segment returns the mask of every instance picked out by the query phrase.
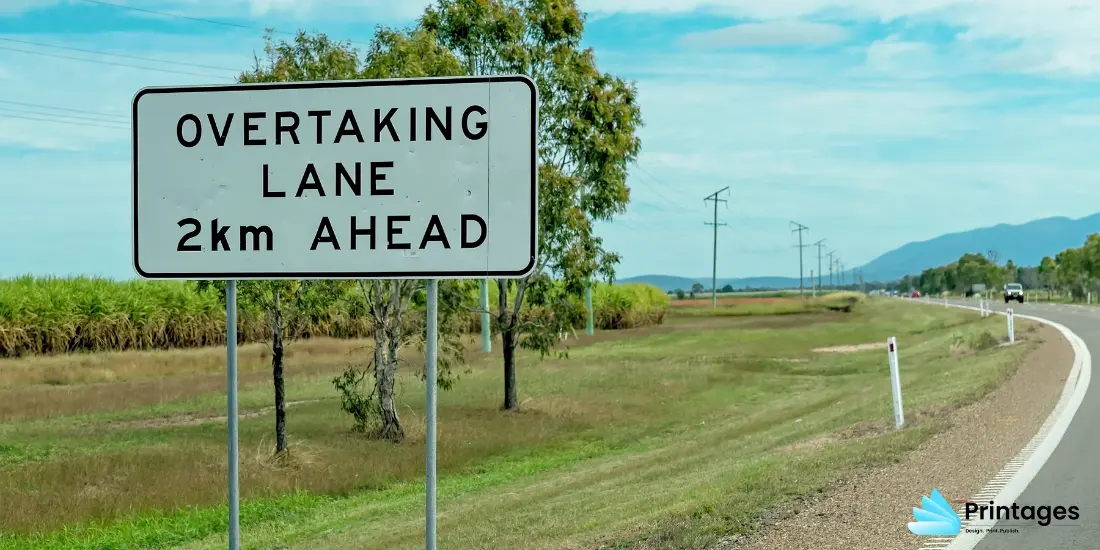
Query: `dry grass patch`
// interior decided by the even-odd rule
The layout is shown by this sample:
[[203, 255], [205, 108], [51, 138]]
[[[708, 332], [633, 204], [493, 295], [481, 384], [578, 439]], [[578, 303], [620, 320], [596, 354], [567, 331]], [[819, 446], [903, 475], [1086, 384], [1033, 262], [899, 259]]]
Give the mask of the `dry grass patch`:
[[[883, 357], [872, 354], [812, 354], [813, 348], [904, 336], [907, 353], [903, 367], [907, 406], [919, 409], [970, 397], [995, 381], [1004, 363], [1027, 349], [1024, 345], [953, 360], [949, 353], [950, 328], [969, 318], [968, 330], [986, 327], [971, 316], [882, 302], [845, 314], [844, 321], [783, 330], [754, 326], [753, 319], [696, 316], [630, 340], [607, 335], [572, 350], [569, 359], [538, 360], [523, 353], [518, 368], [521, 409], [500, 412], [501, 386], [499, 363], [482, 363], [439, 398], [440, 543], [448, 548], [596, 548], [600, 542], [658, 540], [656, 548], [695, 548], [731, 529], [745, 529], [761, 512], [793, 496], [815, 490], [848, 468], [895, 456], [927, 435], [923, 428], [784, 453], [775, 450], [859, 424], [892, 419]], [[8, 466], [0, 480], [0, 503], [21, 503], [0, 505], [0, 528], [20, 532], [49, 530], [84, 520], [102, 520], [114, 525], [103, 531], [57, 535], [58, 548], [71, 548], [80, 541], [118, 541], [131, 534], [168, 548], [167, 535], [185, 533], [194, 549], [224, 547], [224, 537], [208, 512], [224, 501], [225, 433], [221, 424], [112, 429], [104, 425], [79, 425], [61, 420], [0, 427], [5, 442], [29, 454], [48, 440], [57, 453]], [[422, 547], [423, 415], [424, 387], [405, 372], [399, 385], [399, 411], [409, 439], [396, 445], [352, 435], [351, 422], [333, 399], [301, 404], [287, 414], [293, 461], [274, 466], [261, 461], [274, 429], [270, 415], [241, 420], [241, 449], [255, 458], [241, 464], [242, 497], [248, 510], [296, 510], [245, 526], [242, 536], [258, 547], [397, 549]], [[58, 507], [78, 486], [108, 480], [73, 507]], [[197, 505], [199, 512], [178, 513], [152, 523], [132, 517]], [[297, 489], [336, 498], [301, 504]], [[804, 365], [768, 360], [776, 357], [808, 358]], [[941, 383], [949, 373], [954, 384]]]

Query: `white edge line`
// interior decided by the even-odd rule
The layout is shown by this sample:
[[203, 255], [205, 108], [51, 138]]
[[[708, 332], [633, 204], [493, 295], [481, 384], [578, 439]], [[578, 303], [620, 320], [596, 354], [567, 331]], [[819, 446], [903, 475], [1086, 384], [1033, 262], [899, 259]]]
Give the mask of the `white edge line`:
[[[1067, 327], [1046, 318], [1017, 314], [1014, 316], [1048, 325], [1058, 330], [1069, 342], [1074, 352], [1074, 362], [1058, 402], [1035, 436], [999, 473], [997, 477], [1011, 476], [1010, 480], [1003, 488], [994, 486], [993, 479], [976, 494], [985, 495], [997, 490], [994, 502], [1013, 502], [1019, 497], [1038, 473], [1060, 442], [1085, 396], [1091, 377], [1091, 355], [1087, 346], [1079, 336]], [[996, 520], [964, 520], [964, 529], [974, 529], [978, 532], [959, 532], [946, 550], [971, 550], [985, 537], [986, 529], [995, 525]], [[950, 304], [951, 307], [980, 311], [978, 307]], [[999, 316], [1007, 313], [994, 310]]]

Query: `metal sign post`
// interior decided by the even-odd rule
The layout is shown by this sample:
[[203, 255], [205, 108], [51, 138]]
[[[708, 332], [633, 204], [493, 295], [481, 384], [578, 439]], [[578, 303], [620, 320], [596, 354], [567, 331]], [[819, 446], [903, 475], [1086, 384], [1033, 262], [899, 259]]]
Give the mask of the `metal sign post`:
[[426, 465], [426, 527], [426, 550], [436, 550], [436, 507], [437, 407], [436, 387], [437, 377], [437, 350], [438, 280], [430, 279], [426, 281], [427, 289], [426, 322]]
[[228, 451], [229, 550], [239, 550], [239, 486], [238, 467], [239, 463], [238, 440], [238, 385], [237, 362], [237, 288], [235, 280], [226, 280], [226, 291], [227, 405]]
[[594, 334], [594, 315], [592, 291], [592, 284], [590, 281], [586, 283], [585, 292], [586, 322], [586, 335], [590, 336]]
[[426, 378], [426, 549], [436, 549], [437, 345], [439, 279], [482, 279], [483, 350], [489, 351], [488, 279], [519, 279], [533, 273], [538, 255], [538, 89], [527, 75], [266, 83], [144, 88], [132, 101], [132, 263], [142, 279], [226, 280], [229, 531], [229, 549], [239, 549], [237, 314], [237, 280], [381, 279], [426, 280], [428, 294]]
[[904, 419], [899, 370], [896, 343], [896, 337], [888, 337], [888, 357], [892, 391], [894, 413], [895, 417], [896, 429], [901, 429], [904, 424]]

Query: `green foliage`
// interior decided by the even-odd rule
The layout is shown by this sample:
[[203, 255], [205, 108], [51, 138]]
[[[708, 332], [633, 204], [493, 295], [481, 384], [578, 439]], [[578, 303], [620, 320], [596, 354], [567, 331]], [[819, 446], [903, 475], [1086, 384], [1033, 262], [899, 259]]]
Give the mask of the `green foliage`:
[[[168, 349], [223, 345], [225, 340], [224, 282], [208, 283], [202, 291], [197, 283], [168, 281], [117, 281], [95, 278], [20, 278], [0, 281], [0, 357], [73, 352]], [[355, 285], [333, 289], [338, 293], [313, 304], [296, 332], [298, 338], [325, 337], [351, 339], [372, 337], [373, 328], [363, 297]], [[460, 333], [476, 333], [480, 328], [478, 281], [440, 281], [440, 322]], [[238, 337], [240, 343], [267, 341], [272, 331], [257, 300], [245, 293], [251, 281], [238, 281]], [[606, 283], [593, 284], [596, 329], [607, 330], [626, 327], [609, 324], [617, 316], [603, 311], [609, 304], [601, 299]], [[410, 334], [422, 334], [424, 322], [423, 298], [416, 298], [404, 317]], [[570, 309], [577, 311], [572, 328], [583, 328], [583, 296], [571, 297]], [[660, 315], [631, 312], [629, 318], [661, 320]], [[648, 293], [661, 294], [659, 288], [630, 283], [631, 288], [646, 287]], [[497, 300], [497, 286], [489, 285], [490, 305]], [[533, 315], [530, 304], [521, 309], [522, 316]], [[453, 291], [445, 290], [451, 283], [461, 287]], [[411, 341], [411, 345], [420, 346], [422, 339]], [[510, 301], [517, 291], [513, 284]]]
[[650, 285], [638, 283], [617, 285], [596, 285], [593, 289], [593, 308], [596, 312], [595, 319], [596, 325], [602, 328], [619, 329], [632, 328], [660, 324], [667, 312], [669, 305], [669, 297], [659, 289]]
[[955, 262], [947, 265], [924, 270], [919, 277], [912, 280], [912, 285], [926, 295], [938, 294], [944, 292], [958, 293], [963, 292], [977, 284], [984, 284], [987, 289], [996, 289], [1002, 286], [1006, 280], [1007, 272], [1011, 271], [1011, 277], [1016, 278], [1017, 270], [1010, 260], [1008, 266], [1004, 267], [997, 266], [985, 255], [973, 253], [966, 253]]
[[991, 262], [988, 255], [971, 253], [965, 254], [957, 261], [947, 265], [924, 270], [920, 275], [918, 288], [925, 294], [962, 291], [971, 285], [980, 283], [995, 291], [1008, 282], [1022, 283], [1025, 288], [1042, 288], [1053, 290], [1069, 291], [1078, 299], [1089, 291], [1097, 291], [1097, 282], [1100, 278], [1100, 234], [1096, 233], [1088, 235], [1082, 246], [1063, 250], [1053, 257], [1045, 256], [1037, 266], [1028, 268], [1016, 265], [1010, 258], [1002, 268]]
[[351, 365], [331, 381], [340, 395], [341, 401], [341, 410], [353, 417], [353, 431], [363, 434], [370, 432], [377, 422], [379, 413], [379, 406], [374, 397], [374, 385], [369, 383], [364, 384], [369, 373], [369, 369], [362, 369]]
[[[619, 256], [604, 249], [602, 240], [593, 233], [593, 223], [624, 212], [630, 195], [626, 180], [626, 165], [637, 156], [641, 145], [636, 133], [642, 124], [634, 85], [598, 70], [592, 50], [580, 48], [585, 18], [572, 0], [441, 0], [425, 10], [418, 27], [436, 38], [439, 44], [454, 54], [470, 74], [529, 74], [539, 90], [539, 254], [534, 275], [517, 282], [498, 281], [497, 286], [508, 293], [510, 301], [496, 301], [496, 330], [516, 334], [524, 345], [547, 352], [571, 317], [571, 297], [580, 295], [585, 285], [597, 275], [611, 281]], [[536, 323], [517, 315], [529, 297], [543, 313]]]
[[999, 342], [995, 336], [988, 330], [984, 330], [984, 331], [974, 334], [969, 343], [970, 348], [975, 351], [983, 351], [997, 346]]

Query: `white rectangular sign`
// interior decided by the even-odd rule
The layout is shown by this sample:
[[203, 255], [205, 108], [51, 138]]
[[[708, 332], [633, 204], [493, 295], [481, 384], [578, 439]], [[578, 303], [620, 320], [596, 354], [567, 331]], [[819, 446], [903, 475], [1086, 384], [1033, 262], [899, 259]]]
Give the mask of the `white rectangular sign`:
[[166, 279], [411, 278], [517, 278], [533, 271], [537, 250], [537, 90], [526, 76], [504, 76], [249, 84], [142, 89], [133, 99], [133, 263], [141, 277]]

